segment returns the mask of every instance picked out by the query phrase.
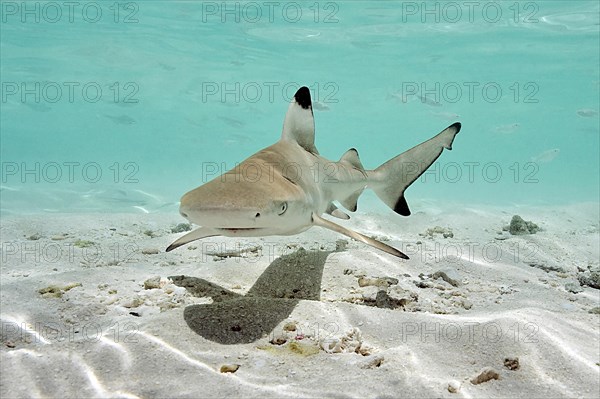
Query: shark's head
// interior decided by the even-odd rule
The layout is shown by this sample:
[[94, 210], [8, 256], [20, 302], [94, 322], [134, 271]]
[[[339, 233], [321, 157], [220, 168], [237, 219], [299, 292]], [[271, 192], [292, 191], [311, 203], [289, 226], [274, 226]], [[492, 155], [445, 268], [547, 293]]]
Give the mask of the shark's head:
[[227, 173], [187, 193], [181, 199], [180, 214], [192, 223], [213, 229], [220, 235], [229, 236], [256, 236], [293, 234], [305, 230], [310, 223], [310, 212], [307, 207], [309, 202], [303, 190], [283, 177], [263, 174], [256, 180], [234, 170]]

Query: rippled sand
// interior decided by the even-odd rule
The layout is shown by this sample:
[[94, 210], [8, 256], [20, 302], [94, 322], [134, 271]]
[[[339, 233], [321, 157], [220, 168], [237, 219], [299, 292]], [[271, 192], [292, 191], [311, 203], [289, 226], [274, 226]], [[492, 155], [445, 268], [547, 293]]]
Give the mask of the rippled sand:
[[[499, 208], [429, 203], [412, 205], [415, 213], [409, 218], [360, 212], [345, 224], [404, 250], [412, 259], [402, 261], [316, 227], [301, 235], [248, 240], [219, 239], [201, 242], [166, 254], [163, 249], [180, 234], [170, 230], [183, 220], [176, 213], [5, 216], [2, 220], [1, 318], [2, 332], [0, 396], [5, 397], [321, 397], [357, 398], [390, 396], [433, 397], [598, 397], [600, 369], [599, 314], [588, 313], [600, 304], [599, 290], [579, 284], [578, 277], [598, 268], [599, 250], [598, 204], [579, 204], [569, 207], [525, 207]], [[539, 225], [544, 230], [532, 235], [514, 236], [502, 230], [514, 213]], [[475, 385], [469, 381], [486, 366], [498, 372], [499, 379]], [[513, 371], [504, 366], [505, 358], [519, 357], [519, 368]], [[221, 366], [240, 366], [234, 373], [221, 373]], [[448, 392], [448, 385], [460, 386], [457, 394]]]

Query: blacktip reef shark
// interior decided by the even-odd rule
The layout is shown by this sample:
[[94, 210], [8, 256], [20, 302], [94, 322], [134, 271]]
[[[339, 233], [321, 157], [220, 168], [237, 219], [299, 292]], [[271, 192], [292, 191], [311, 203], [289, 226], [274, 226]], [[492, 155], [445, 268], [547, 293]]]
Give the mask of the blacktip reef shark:
[[361, 163], [356, 149], [352, 148], [345, 153], [338, 162], [330, 161], [319, 155], [314, 143], [315, 129], [310, 90], [302, 86], [294, 95], [284, 120], [283, 131], [279, 141], [249, 157], [233, 169], [187, 193], [180, 200], [180, 214], [190, 222], [202, 226], [177, 239], [167, 248], [167, 252], [193, 241], [214, 236], [239, 237], [251, 237], [298, 234], [314, 226], [322, 227], [337, 232], [403, 259], [409, 257], [395, 248], [342, 226], [322, 217], [324, 213], [342, 219], [350, 218], [333, 203], [338, 202], [350, 212], [356, 211], [358, 198], [366, 187], [371, 188], [381, 200], [397, 213], [404, 216], [411, 214], [404, 196], [405, 191], [440, 155], [444, 148], [451, 150], [453, 141], [462, 126], [458, 122], [451, 125], [434, 137], [395, 157], [373, 170], [366, 170]]

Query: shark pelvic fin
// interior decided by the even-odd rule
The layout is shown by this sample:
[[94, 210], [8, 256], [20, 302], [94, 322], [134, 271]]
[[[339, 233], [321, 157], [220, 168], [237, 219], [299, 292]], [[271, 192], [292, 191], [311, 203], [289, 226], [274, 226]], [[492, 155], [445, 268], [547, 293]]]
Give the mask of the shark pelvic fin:
[[313, 212], [312, 217], [313, 224], [342, 234], [388, 253], [403, 259], [409, 259], [409, 257], [400, 251], [388, 245], [341, 226], [328, 220], [322, 218]]
[[353, 193], [349, 196], [343, 200], [340, 201], [341, 205], [348, 210], [354, 213], [357, 209], [357, 203], [358, 199], [364, 190], [364, 187], [363, 187]]
[[289, 106], [285, 117], [281, 139], [286, 140], [295, 141], [306, 150], [314, 154], [319, 154], [314, 144], [315, 130], [311, 98], [309, 89], [303, 85], [295, 94]]
[[373, 171], [369, 173], [374, 182], [371, 186], [379, 198], [392, 209], [397, 213], [404, 216], [410, 216], [410, 210], [404, 196], [404, 191], [420, 176], [430, 167], [441, 154], [444, 149], [451, 150], [453, 141], [456, 135], [461, 130], [461, 124], [458, 122], [451, 125], [432, 138], [393, 158], [382, 165]]
[[166, 248], [166, 253], [181, 246], [189, 243], [193, 241], [209, 237], [216, 236], [220, 235], [212, 229], [207, 227], [201, 227], [186, 234], [179, 238], [171, 244]]
[[332, 202], [330, 202], [326, 211], [326, 213], [327, 213], [333, 216], [341, 219], [346, 220], [350, 219], [350, 216], [345, 213], [337, 208]]

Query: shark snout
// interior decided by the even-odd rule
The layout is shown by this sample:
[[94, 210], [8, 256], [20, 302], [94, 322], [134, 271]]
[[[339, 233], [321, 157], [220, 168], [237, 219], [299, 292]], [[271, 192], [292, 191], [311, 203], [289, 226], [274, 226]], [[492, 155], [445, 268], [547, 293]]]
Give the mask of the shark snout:
[[180, 208], [180, 214], [189, 221], [193, 223], [201, 226], [223, 228], [253, 228], [260, 227], [259, 223], [261, 216], [261, 212], [254, 209], [230, 209], [223, 207], [198, 206], [194, 207], [187, 207], [182, 205]]
[[189, 221], [200, 226], [220, 228], [244, 229], [261, 227], [266, 218], [266, 209], [258, 204], [254, 203], [240, 204], [225, 200], [218, 201], [208, 196], [198, 196], [192, 191], [182, 197], [179, 211], [181, 215]]

